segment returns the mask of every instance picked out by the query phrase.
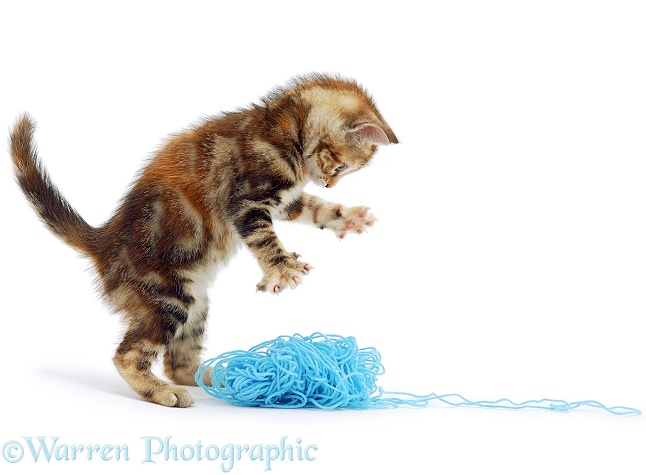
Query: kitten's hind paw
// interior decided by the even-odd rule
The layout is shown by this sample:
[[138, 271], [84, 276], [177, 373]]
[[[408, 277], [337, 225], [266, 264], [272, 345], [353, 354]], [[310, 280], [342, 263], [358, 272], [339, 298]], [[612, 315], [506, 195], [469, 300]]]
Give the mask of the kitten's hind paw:
[[193, 403], [193, 399], [189, 392], [184, 389], [166, 384], [163, 385], [144, 394], [144, 399], [154, 403], [169, 407], [178, 407], [183, 408], [191, 406]]
[[370, 211], [369, 207], [361, 206], [348, 208], [344, 206], [339, 206], [336, 212], [337, 218], [329, 222], [326, 227], [332, 230], [339, 239], [343, 239], [347, 233], [355, 233], [360, 234], [364, 232], [367, 228], [372, 226], [377, 219]]
[[312, 268], [309, 264], [305, 264], [295, 260], [277, 267], [266, 273], [261, 281], [256, 285], [256, 290], [264, 292], [267, 291], [274, 294], [278, 294], [287, 288], [294, 289], [301, 284], [305, 275], [309, 274]]

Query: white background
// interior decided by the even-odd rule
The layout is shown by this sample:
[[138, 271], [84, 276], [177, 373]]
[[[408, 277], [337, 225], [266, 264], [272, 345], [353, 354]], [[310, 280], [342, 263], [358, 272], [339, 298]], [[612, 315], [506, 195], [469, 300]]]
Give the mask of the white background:
[[[243, 249], [212, 286], [207, 357], [250, 346], [282, 334], [322, 332], [356, 336], [360, 345], [379, 348], [387, 371], [378, 382], [387, 389], [426, 393], [458, 392], [472, 399], [555, 397], [569, 400], [596, 399], [608, 405], [646, 406], [644, 322], [646, 311], [646, 11], [641, 1], [466, 2], [326, 2], [4, 2], [0, 8], [0, 121], [4, 132], [24, 110], [38, 121], [37, 142], [45, 164], [67, 198], [93, 226], [107, 219], [139, 168], [168, 135], [193, 123], [202, 116], [247, 105], [293, 76], [314, 71], [337, 73], [358, 79], [370, 92], [402, 143], [381, 149], [370, 167], [341, 181], [334, 190], [311, 190], [328, 199], [370, 206], [381, 221], [366, 235], [339, 240], [316, 229], [281, 223], [276, 227], [284, 243], [316, 268], [299, 289], [275, 297], [254, 292], [261, 271]], [[130, 462], [31, 463], [28, 456], [13, 466], [0, 459], [0, 473], [171, 473], [220, 473], [220, 466], [206, 461], [143, 464], [143, 436], [173, 437], [176, 444], [275, 444], [284, 436], [318, 446], [316, 461], [273, 463], [273, 473], [495, 473], [499, 474], [646, 473], [646, 417], [619, 417], [585, 409], [569, 413], [440, 408], [351, 411], [241, 409], [229, 406], [194, 388], [195, 406], [174, 410], [139, 401], [110, 363], [122, 327], [98, 299], [87, 263], [45, 231], [13, 182], [9, 157], [5, 150], [0, 171], [3, 224], [0, 444], [26, 436], [62, 437], [60, 443], [129, 445]], [[261, 462], [240, 461], [231, 473], [264, 473]]]

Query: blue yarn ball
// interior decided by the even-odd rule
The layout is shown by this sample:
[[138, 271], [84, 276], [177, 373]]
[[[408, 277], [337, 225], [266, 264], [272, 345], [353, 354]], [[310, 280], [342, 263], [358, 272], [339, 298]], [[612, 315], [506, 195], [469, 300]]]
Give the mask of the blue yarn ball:
[[[506, 398], [490, 401], [472, 401], [457, 393], [417, 395], [405, 392], [386, 392], [376, 384], [377, 377], [384, 372], [379, 352], [371, 347], [359, 349], [354, 338], [315, 333], [307, 337], [297, 334], [293, 336], [282, 336], [255, 346], [247, 351], [232, 351], [203, 362], [195, 375], [196, 383], [211, 395], [234, 405], [275, 408], [296, 408], [309, 407], [323, 409], [348, 408], [358, 409], [398, 407], [403, 405], [421, 407], [435, 401], [454, 407], [476, 407], [514, 410], [535, 409], [564, 412], [582, 407], [604, 410], [615, 415], [641, 415], [640, 409], [623, 406], [608, 407], [595, 400], [586, 400], [574, 402], [548, 398], [528, 400], [518, 403]], [[205, 384], [204, 379], [210, 372], [212, 384]]]
[[[302, 335], [282, 336], [255, 346], [248, 351], [233, 351], [205, 361], [200, 367], [196, 375], [196, 382], [211, 395], [238, 406], [289, 408], [311, 407], [324, 409], [345, 408], [364, 409], [370, 407], [374, 399], [370, 396], [377, 391], [376, 379], [383, 371], [380, 353], [374, 348], [358, 348], [355, 338], [315, 333], [307, 337]], [[206, 385], [203, 380], [208, 370], [212, 368], [211, 385]]]

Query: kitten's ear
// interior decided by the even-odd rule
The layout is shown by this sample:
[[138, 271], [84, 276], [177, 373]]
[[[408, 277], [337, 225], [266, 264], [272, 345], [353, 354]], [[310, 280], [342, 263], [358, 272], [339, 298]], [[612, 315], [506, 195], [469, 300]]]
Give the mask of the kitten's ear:
[[358, 126], [351, 132], [357, 140], [370, 143], [377, 145], [388, 145], [392, 143], [399, 143], [393, 132], [387, 127], [383, 128], [372, 123], [366, 123]]

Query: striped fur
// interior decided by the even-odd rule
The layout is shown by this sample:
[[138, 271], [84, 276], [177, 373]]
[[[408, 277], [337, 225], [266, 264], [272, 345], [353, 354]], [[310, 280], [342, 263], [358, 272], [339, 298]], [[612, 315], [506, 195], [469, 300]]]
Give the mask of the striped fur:
[[294, 80], [288, 87], [271, 92], [259, 105], [211, 118], [169, 140], [144, 169], [110, 220], [100, 227], [92, 227], [76, 212], [50, 180], [37, 155], [33, 140], [34, 123], [26, 114], [18, 120], [11, 134], [11, 149], [17, 182], [39, 216], [53, 233], [93, 261], [106, 300], [124, 317], [127, 328], [113, 360], [121, 375], [144, 399], [167, 406], [187, 407], [193, 403], [187, 390], [163, 382], [150, 371], [154, 360], [163, 356], [165, 375], [179, 385], [193, 385], [208, 313], [207, 288], [219, 268], [223, 267], [241, 243], [249, 247], [264, 272], [256, 290], [276, 293], [298, 286], [311, 267], [283, 247], [273, 228], [274, 219], [306, 222], [334, 232], [340, 238], [351, 232], [359, 233], [376, 220], [366, 207], [345, 207], [302, 192], [307, 181], [332, 188], [340, 178], [361, 168], [372, 158], [378, 146], [398, 141], [365, 91], [354, 82], [335, 77], [316, 75]]

